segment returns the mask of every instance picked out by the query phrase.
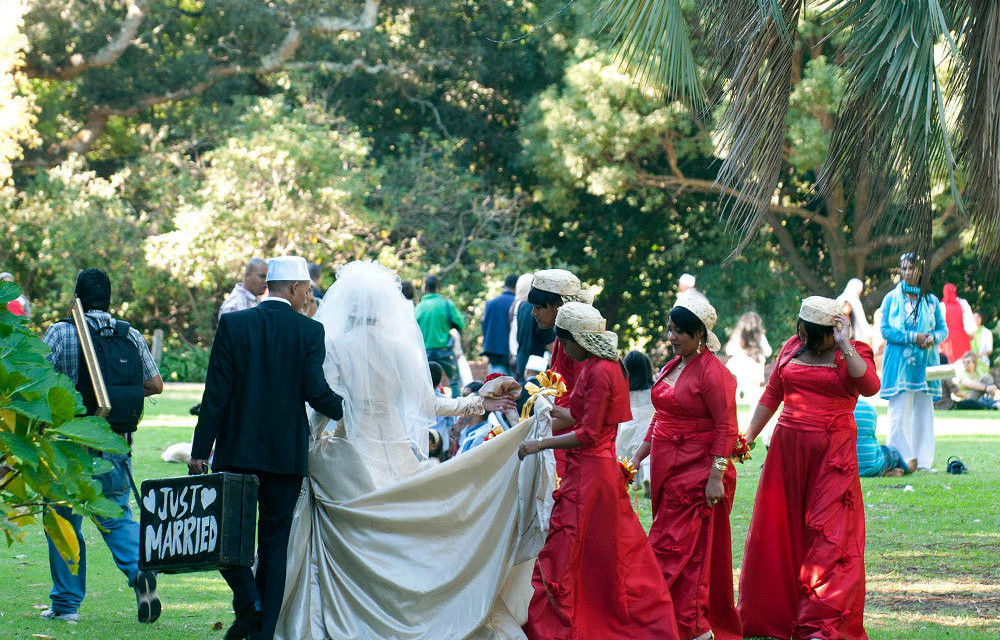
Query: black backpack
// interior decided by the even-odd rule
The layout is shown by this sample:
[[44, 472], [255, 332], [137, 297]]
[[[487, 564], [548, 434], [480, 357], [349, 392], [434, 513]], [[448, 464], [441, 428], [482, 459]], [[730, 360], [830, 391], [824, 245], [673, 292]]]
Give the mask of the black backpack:
[[[113, 430], [121, 435], [135, 432], [142, 416], [144, 406], [143, 371], [140, 351], [129, 338], [130, 324], [116, 319], [114, 325], [97, 329], [88, 322], [87, 324], [111, 404], [111, 411], [106, 418]], [[88, 415], [95, 415], [98, 407], [91, 379], [81, 348], [79, 358], [78, 381], [76, 387], [81, 394]]]

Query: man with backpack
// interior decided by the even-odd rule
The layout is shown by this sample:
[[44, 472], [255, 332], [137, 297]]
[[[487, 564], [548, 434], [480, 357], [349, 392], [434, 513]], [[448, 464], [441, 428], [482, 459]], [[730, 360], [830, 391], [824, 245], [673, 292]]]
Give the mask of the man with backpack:
[[[77, 276], [74, 295], [80, 299], [111, 403], [112, 409], [107, 418], [113, 430], [123, 435], [130, 445], [142, 413], [144, 396], [162, 393], [163, 382], [147, 346], [138, 330], [110, 315], [111, 284], [108, 275], [97, 269], [86, 269]], [[161, 606], [156, 590], [155, 574], [139, 570], [139, 524], [132, 519], [129, 498], [131, 483], [131, 456], [92, 451], [112, 464], [113, 470], [96, 477], [100, 482], [105, 496], [123, 507], [123, 516], [111, 519], [99, 518], [99, 529], [118, 567], [126, 576], [136, 595], [139, 622], [152, 623], [160, 616]], [[80, 547], [78, 573], [74, 575], [49, 539], [49, 561], [53, 587], [50, 593], [51, 606], [40, 616], [75, 623], [79, 620], [78, 609], [85, 596], [86, 576], [86, 550], [81, 528], [83, 517], [62, 507], [54, 508], [73, 525]], [[71, 378], [83, 397], [89, 416], [97, 410], [92, 384], [81, 349], [76, 327], [70, 319], [55, 323], [42, 338], [52, 351], [48, 357], [56, 371]]]

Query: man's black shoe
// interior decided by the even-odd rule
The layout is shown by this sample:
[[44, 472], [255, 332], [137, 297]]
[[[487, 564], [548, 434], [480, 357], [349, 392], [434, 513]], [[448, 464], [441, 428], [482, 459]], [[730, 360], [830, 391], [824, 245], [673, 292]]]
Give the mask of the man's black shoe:
[[255, 631], [261, 630], [262, 622], [262, 605], [260, 601], [254, 601], [249, 608], [236, 612], [236, 619], [229, 629], [224, 637], [224, 640], [243, 640], [247, 638]]
[[144, 571], [137, 577], [133, 588], [136, 595], [139, 622], [144, 623], [153, 623], [158, 619], [161, 613], [161, 604], [156, 591], [156, 578], [153, 572]]

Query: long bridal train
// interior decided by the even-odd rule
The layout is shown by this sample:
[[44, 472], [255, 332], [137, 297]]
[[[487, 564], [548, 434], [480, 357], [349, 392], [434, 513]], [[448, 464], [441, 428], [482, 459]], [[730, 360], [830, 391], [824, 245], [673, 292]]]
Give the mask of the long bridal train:
[[[412, 310], [400, 292], [398, 276], [377, 262], [356, 261], [342, 267], [314, 317], [323, 324], [327, 341], [323, 371], [330, 385], [344, 400], [344, 419], [331, 429], [316, 421], [309, 453], [310, 476], [304, 480], [289, 541], [286, 586], [276, 637], [285, 640], [321, 639], [342, 640], [511, 640], [525, 638], [519, 627], [526, 619], [533, 562], [544, 542], [555, 474], [554, 459], [519, 462], [515, 452], [526, 436], [548, 431], [549, 420], [546, 411], [464, 454], [434, 467], [427, 460], [428, 431], [438, 415], [483, 410], [473, 397], [444, 402], [434, 396], [421, 334]], [[497, 378], [492, 385], [501, 392], [507, 383]]]
[[275, 638], [282, 640], [323, 639], [366, 640], [377, 638], [440, 640], [509, 640], [526, 638], [521, 630], [532, 593], [530, 580], [535, 558], [544, 541], [555, 473], [553, 457], [532, 456], [521, 462], [515, 452], [525, 438], [548, 434], [547, 398], [538, 402], [538, 423], [533, 417], [467, 453], [377, 490], [364, 460], [351, 441], [326, 431], [314, 441], [310, 454], [311, 476], [306, 479], [296, 510], [289, 546], [289, 561], [285, 597]]

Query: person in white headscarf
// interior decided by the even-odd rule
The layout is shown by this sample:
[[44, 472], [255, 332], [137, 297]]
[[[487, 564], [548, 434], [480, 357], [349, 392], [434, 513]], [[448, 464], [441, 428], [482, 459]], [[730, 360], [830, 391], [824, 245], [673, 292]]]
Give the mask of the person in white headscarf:
[[519, 321], [517, 312], [520, 306], [527, 301], [527, 297], [530, 290], [533, 274], [526, 273], [519, 276], [516, 282], [515, 289], [515, 300], [509, 311], [510, 326], [509, 339], [509, 352], [512, 356], [513, 366], [516, 372], [516, 360], [519, 349], [518, 329]]
[[724, 365], [735, 375], [737, 383], [736, 397], [738, 401], [755, 405], [761, 394], [765, 381], [765, 362], [772, 354], [772, 349], [766, 337], [764, 324], [760, 315], [755, 312], [746, 312], [739, 318], [725, 347], [725, 355], [729, 358]]
[[859, 278], [852, 278], [848, 282], [844, 290], [835, 300], [843, 306], [842, 312], [851, 320], [855, 340], [872, 345], [872, 330], [860, 297], [865, 285]]

